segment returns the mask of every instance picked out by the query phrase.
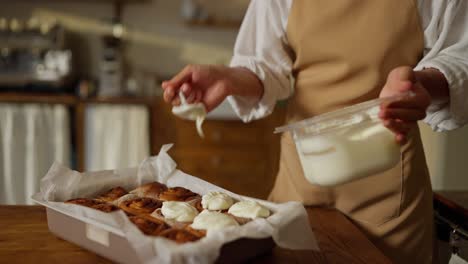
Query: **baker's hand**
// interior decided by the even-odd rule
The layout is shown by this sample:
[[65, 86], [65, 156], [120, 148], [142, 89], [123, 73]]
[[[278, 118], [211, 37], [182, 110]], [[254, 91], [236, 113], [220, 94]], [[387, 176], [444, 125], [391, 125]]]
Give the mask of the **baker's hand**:
[[385, 103], [381, 105], [381, 110], [378, 116], [382, 119], [385, 126], [395, 133], [396, 141], [402, 144], [406, 142], [408, 133], [413, 127], [417, 125], [417, 121], [425, 118], [427, 109], [431, 101], [431, 97], [429, 93], [416, 78], [415, 73], [412, 68], [404, 66], [396, 68], [390, 72], [385, 85], [380, 94], [380, 98], [388, 97], [406, 93], [409, 91], [413, 92], [412, 96], [407, 96], [400, 100]]
[[240, 67], [228, 67], [220, 65], [189, 65], [174, 77], [170, 80], [162, 83], [162, 87], [164, 91], [164, 100], [175, 105], [180, 105], [179, 93], [180, 89], [184, 94], [188, 103], [195, 103], [202, 102], [205, 106], [208, 113], [224, 101], [227, 96], [234, 95], [254, 98], [260, 100], [263, 94], [264, 89], [262, 83], [254, 73], [246, 68]]
[[212, 65], [188, 65], [179, 73], [170, 80], [162, 83], [162, 87], [164, 91], [164, 100], [173, 105], [180, 105], [179, 91], [181, 90], [184, 94], [188, 103], [196, 103], [203, 102], [208, 112], [218, 106], [229, 94], [228, 76], [227, 72], [228, 68], [224, 66]]

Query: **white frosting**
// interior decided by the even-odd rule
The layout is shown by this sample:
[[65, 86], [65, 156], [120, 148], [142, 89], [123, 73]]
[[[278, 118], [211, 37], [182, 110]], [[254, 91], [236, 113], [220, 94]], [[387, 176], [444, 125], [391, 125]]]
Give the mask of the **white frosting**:
[[202, 196], [202, 202], [201, 202], [204, 209], [213, 210], [225, 210], [229, 208], [234, 202], [232, 198], [226, 194], [221, 192], [210, 192]]
[[185, 202], [170, 201], [166, 201], [165, 203], [164, 201], [161, 210], [162, 215], [166, 218], [180, 222], [192, 222], [194, 219], [198, 214], [198, 210], [189, 204]]
[[228, 215], [218, 212], [205, 210], [195, 217], [191, 226], [191, 227], [195, 229], [210, 230], [220, 230], [227, 227], [232, 226], [239, 226], [239, 223], [232, 217]]
[[307, 135], [299, 137], [295, 139], [300, 161], [306, 178], [310, 183], [326, 186], [332, 186], [356, 180], [394, 167], [400, 160], [400, 147], [394, 138], [393, 133], [389, 130], [379, 121], [374, 122], [370, 121], [340, 129], [320, 135]]
[[229, 208], [228, 213], [229, 213], [237, 217], [248, 218], [252, 219], [259, 218], [265, 218], [269, 216], [270, 215], [270, 211], [269, 210], [258, 203], [254, 201], [251, 201], [247, 200], [245, 201], [241, 201], [236, 203]]
[[188, 104], [182, 92], [180, 93], [181, 105], [172, 107], [172, 113], [177, 116], [181, 118], [189, 120], [196, 121], [196, 126], [199, 136], [203, 138], [204, 134], [202, 129], [202, 125], [205, 119], [207, 114], [206, 109], [203, 103]]

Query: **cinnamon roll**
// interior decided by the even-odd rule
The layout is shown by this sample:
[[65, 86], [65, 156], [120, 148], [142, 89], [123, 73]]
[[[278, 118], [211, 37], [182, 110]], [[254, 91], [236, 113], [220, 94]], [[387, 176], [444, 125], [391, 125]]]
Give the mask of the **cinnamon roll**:
[[245, 200], [236, 203], [229, 208], [228, 213], [238, 218], [251, 219], [262, 218], [266, 218], [270, 216], [270, 211], [265, 207], [259, 204], [258, 202], [249, 200]]
[[227, 214], [219, 212], [213, 211], [204, 210], [204, 211], [197, 215], [193, 221], [190, 227], [197, 230], [221, 230], [230, 226], [239, 226], [239, 223], [231, 216]]
[[203, 237], [195, 233], [193, 233], [188, 230], [184, 229], [171, 228], [166, 230], [165, 230], [160, 233], [159, 236], [172, 240], [179, 244], [184, 243], [197, 241]]
[[187, 203], [194, 207], [199, 211], [197, 212], [202, 212], [204, 209], [202, 203], [202, 198], [198, 198], [200, 197], [187, 201]]
[[233, 198], [226, 194], [221, 192], [210, 192], [202, 196], [202, 202], [201, 202], [204, 209], [215, 211], [223, 211], [229, 209], [229, 208], [234, 202]]
[[98, 196], [96, 199], [106, 202], [112, 202], [117, 199], [129, 193], [123, 188], [119, 186], [111, 189], [104, 193]]
[[75, 204], [92, 208], [101, 211], [106, 212], [110, 212], [118, 210], [119, 208], [109, 203], [95, 199], [81, 198], [77, 198], [75, 199], [71, 199], [66, 201], [65, 203], [74, 204]]
[[162, 206], [162, 202], [154, 199], [143, 197], [140, 197], [136, 198], [123, 201], [119, 203], [119, 207], [125, 212], [130, 215], [148, 215], [152, 213], [153, 211]]
[[159, 199], [165, 201], [190, 201], [196, 199], [200, 197], [201, 196], [185, 188], [181, 187], [172, 187], [174, 188], [170, 188], [163, 192], [159, 195]]
[[160, 194], [168, 189], [167, 186], [161, 183], [155, 181], [155, 182], [148, 183], [140, 186], [129, 193], [137, 195], [141, 197], [146, 197], [155, 199], [159, 199]]
[[166, 230], [170, 227], [163, 221], [161, 221], [153, 218], [142, 216], [132, 216], [128, 218], [130, 219], [130, 221], [138, 227], [140, 231], [147, 235], [155, 236], [159, 235], [162, 231]]
[[183, 228], [184, 229], [193, 234], [197, 236], [202, 237], [206, 236], [207, 232], [206, 230], [200, 230], [192, 228], [190, 225], [188, 225]]

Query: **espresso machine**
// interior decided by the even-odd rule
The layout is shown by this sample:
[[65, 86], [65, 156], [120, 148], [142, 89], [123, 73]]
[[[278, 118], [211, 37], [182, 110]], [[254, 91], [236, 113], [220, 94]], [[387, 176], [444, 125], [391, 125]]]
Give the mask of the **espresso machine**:
[[24, 20], [13, 18], [0, 18], [0, 92], [5, 91], [17, 91], [26, 89], [33, 92], [40, 89], [57, 90], [63, 89], [72, 72], [72, 52], [65, 47], [65, 29], [56, 23], [45, 23], [33, 18]]

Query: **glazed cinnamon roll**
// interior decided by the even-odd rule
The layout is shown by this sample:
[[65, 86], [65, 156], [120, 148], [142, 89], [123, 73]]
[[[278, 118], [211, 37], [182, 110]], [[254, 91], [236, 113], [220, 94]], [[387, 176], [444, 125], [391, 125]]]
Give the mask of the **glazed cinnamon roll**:
[[202, 199], [198, 197], [197, 198], [187, 201], [187, 203], [188, 203], [194, 207], [199, 211], [197, 212], [202, 212], [204, 209], [202, 203]]
[[130, 215], [148, 215], [152, 213], [153, 211], [162, 206], [162, 202], [154, 199], [143, 197], [140, 197], [136, 198], [123, 201], [119, 203], [119, 207], [125, 212]]
[[157, 182], [153, 182], [142, 185], [129, 193], [137, 195], [141, 197], [146, 197], [155, 199], [159, 199], [160, 194], [168, 189], [167, 186], [161, 183]]
[[256, 201], [248, 200], [243, 200], [245, 201], [240, 201], [234, 204], [229, 208], [228, 213], [234, 217], [240, 224], [245, 224], [253, 219], [260, 218], [265, 218], [269, 217], [271, 213], [269, 209], [263, 206]]
[[160, 233], [159, 236], [172, 240], [179, 244], [183, 243], [192, 242], [196, 241], [202, 238], [202, 236], [196, 234], [189, 231], [185, 229], [170, 228], [170, 229], [165, 230]]
[[161, 208], [156, 209], [150, 216], [161, 220], [165, 222], [172, 227], [183, 228], [192, 222], [194, 218], [199, 214], [198, 210], [187, 202], [171, 201], [164, 201]]
[[145, 234], [148, 235], [155, 236], [159, 235], [162, 231], [169, 229], [169, 227], [164, 221], [160, 221], [156, 219], [148, 217], [142, 216], [132, 216], [128, 218]]
[[163, 192], [159, 195], [159, 199], [165, 201], [190, 201], [201, 197], [197, 194], [185, 188], [181, 187], [172, 187], [174, 188], [170, 188]]
[[98, 196], [96, 199], [106, 202], [112, 202], [117, 199], [129, 193], [123, 188], [119, 186], [111, 189], [104, 193]]
[[106, 212], [110, 212], [118, 210], [118, 207], [100, 200], [94, 199], [81, 198], [78, 198], [74, 199], [70, 199], [64, 203], [75, 204], [92, 208], [101, 211]]
[[193, 228], [189, 225], [188, 225], [183, 228], [183, 229], [188, 231], [189, 232], [197, 236], [202, 237], [206, 236], [207, 231], [205, 230], [198, 230]]

